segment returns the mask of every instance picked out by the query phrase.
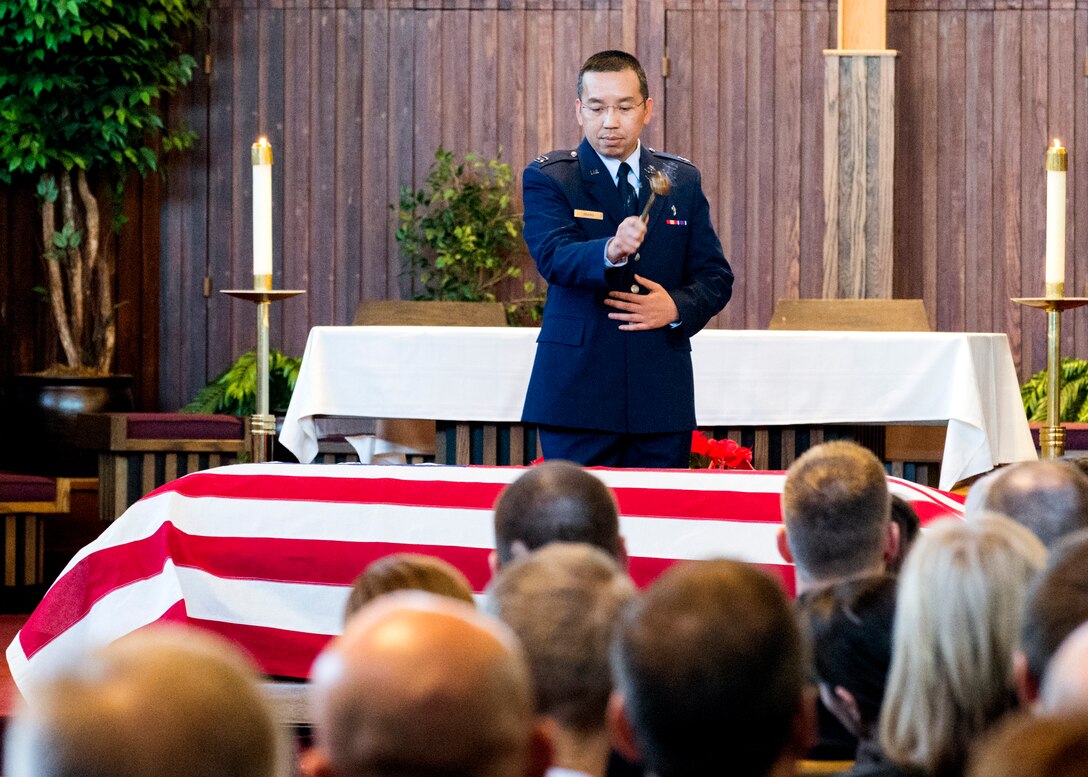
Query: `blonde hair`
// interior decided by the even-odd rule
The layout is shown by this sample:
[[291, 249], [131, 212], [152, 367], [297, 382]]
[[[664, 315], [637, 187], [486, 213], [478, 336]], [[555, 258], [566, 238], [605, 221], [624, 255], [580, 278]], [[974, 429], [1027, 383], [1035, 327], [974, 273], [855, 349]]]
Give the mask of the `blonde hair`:
[[472, 585], [461, 571], [441, 558], [413, 553], [395, 553], [371, 562], [353, 582], [345, 608], [344, 621], [377, 596], [401, 590], [418, 590], [453, 598], [475, 607]]
[[893, 657], [880, 720], [880, 743], [889, 759], [903, 767], [919, 769], [930, 775], [962, 772], [969, 744], [1015, 703], [1012, 664], [1029, 579], [1045, 565], [1046, 549], [1028, 529], [1002, 516], [989, 514], [972, 523], [949, 520], [932, 523], [908, 556], [900, 582], [893, 638]]

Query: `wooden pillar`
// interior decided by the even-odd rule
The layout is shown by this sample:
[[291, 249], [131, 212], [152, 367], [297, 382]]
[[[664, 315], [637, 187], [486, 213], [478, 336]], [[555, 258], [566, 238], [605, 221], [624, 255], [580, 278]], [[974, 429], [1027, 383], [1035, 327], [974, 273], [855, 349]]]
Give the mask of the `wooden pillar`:
[[828, 298], [890, 298], [892, 294], [894, 129], [894, 51], [857, 53], [834, 50], [825, 52], [824, 195], [825, 199], [824, 278], [823, 297]]
[[886, 0], [840, 0], [838, 18], [838, 49], [825, 51], [824, 197], [825, 206], [824, 271], [823, 297], [827, 298], [890, 298], [892, 294], [893, 230], [894, 113], [895, 51], [885, 49]]

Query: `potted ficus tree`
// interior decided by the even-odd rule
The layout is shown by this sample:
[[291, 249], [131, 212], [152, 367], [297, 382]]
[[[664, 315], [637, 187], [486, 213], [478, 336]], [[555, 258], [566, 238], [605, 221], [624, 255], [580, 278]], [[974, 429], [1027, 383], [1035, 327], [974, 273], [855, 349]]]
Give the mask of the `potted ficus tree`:
[[415, 299], [502, 304], [511, 323], [538, 321], [543, 298], [533, 281], [522, 279], [520, 248], [521, 214], [516, 210], [513, 175], [509, 164], [470, 152], [459, 159], [455, 154], [439, 147], [422, 188], [402, 187], [398, 207], [398, 227], [396, 234], [407, 273], [413, 281]]
[[163, 117], [163, 98], [190, 81], [197, 62], [178, 45], [180, 33], [202, 20], [207, 0], [0, 0], [0, 185], [32, 187], [36, 191], [44, 293], [63, 360], [46, 373], [100, 378], [111, 373], [115, 344], [115, 289], [117, 233], [125, 218], [119, 206], [122, 187], [130, 174], [145, 176], [157, 171], [161, 153], [189, 147], [195, 138], [192, 132], [167, 129]]

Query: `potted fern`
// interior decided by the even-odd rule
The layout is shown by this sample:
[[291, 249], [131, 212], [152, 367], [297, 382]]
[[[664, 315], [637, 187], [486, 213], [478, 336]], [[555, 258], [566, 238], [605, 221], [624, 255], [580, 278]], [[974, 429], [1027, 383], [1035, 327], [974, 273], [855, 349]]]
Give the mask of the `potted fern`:
[[[201, 389], [190, 403], [180, 410], [186, 413], [225, 414], [246, 417], [255, 414], [257, 374], [256, 351], [250, 351], [243, 354], [226, 370]], [[288, 356], [272, 348], [269, 354], [269, 404], [273, 411], [287, 408], [296, 383], [301, 365], [301, 358]]]
[[[1061, 422], [1083, 423], [1088, 422], [1088, 361], [1081, 359], [1068, 357], [1061, 360], [1061, 393], [1059, 405]], [[1042, 370], [1031, 377], [1021, 388], [1022, 399], [1029, 422], [1047, 422], [1049, 386], [1049, 375], [1047, 370]]]

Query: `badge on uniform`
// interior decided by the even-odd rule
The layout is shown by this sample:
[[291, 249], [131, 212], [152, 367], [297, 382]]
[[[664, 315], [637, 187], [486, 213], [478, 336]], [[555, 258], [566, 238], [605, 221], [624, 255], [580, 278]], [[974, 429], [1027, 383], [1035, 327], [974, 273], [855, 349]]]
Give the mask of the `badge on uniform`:
[[578, 209], [575, 209], [573, 214], [575, 218], [582, 218], [596, 220], [603, 220], [604, 216], [603, 212]]

